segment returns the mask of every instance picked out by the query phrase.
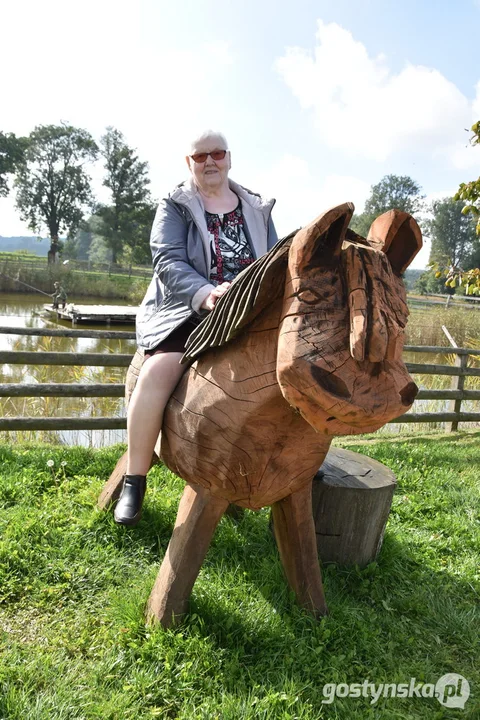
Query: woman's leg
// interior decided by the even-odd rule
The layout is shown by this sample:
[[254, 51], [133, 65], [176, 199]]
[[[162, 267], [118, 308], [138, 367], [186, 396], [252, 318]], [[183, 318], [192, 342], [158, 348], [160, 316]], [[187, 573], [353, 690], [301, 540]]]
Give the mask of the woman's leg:
[[129, 404], [127, 425], [128, 437], [128, 451], [127, 474], [146, 475], [150, 467], [154, 448], [162, 425], [164, 409], [172, 393], [187, 368], [179, 363], [183, 353], [170, 352], [158, 354], [146, 359], [142, 367]]
[[127, 422], [128, 444], [128, 456], [126, 473], [123, 488], [114, 512], [115, 521], [122, 524], [134, 525], [139, 521], [146, 487], [145, 477], [150, 467], [155, 445], [162, 426], [164, 409], [172, 393], [187, 368], [179, 363], [183, 353], [179, 352], [169, 352], [156, 354], [145, 360], [141, 370], [129, 404]]

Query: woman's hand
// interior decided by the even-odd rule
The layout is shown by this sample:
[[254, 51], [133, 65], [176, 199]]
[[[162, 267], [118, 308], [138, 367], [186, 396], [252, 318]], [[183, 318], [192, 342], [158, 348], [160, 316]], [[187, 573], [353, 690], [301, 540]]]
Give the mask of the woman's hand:
[[214, 288], [206, 298], [205, 298], [200, 307], [203, 309], [211, 311], [214, 307], [219, 297], [225, 294], [229, 288], [231, 284], [230, 282], [224, 282]]

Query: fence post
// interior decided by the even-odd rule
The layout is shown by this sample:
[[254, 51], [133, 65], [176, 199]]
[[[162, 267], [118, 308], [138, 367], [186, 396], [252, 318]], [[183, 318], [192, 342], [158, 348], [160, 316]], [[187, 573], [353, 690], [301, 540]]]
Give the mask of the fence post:
[[[451, 389], [458, 390], [463, 392], [464, 388], [465, 376], [463, 373], [467, 365], [468, 356], [456, 354], [455, 361], [455, 366], [459, 368], [461, 374], [452, 377], [451, 385]], [[448, 408], [448, 412], [460, 413], [462, 400], [460, 397], [460, 399], [450, 400]], [[454, 349], [459, 347], [456, 342], [445, 326], [442, 326], [442, 329]], [[458, 430], [458, 421], [456, 420], [451, 422], [446, 423], [446, 432], [453, 432]]]

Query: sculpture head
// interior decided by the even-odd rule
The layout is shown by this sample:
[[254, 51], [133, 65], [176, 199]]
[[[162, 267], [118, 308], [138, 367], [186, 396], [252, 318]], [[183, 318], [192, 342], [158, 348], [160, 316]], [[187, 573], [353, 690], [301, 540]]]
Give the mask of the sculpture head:
[[355, 207], [347, 203], [331, 209], [297, 233], [290, 246], [283, 307], [278, 339], [277, 376], [283, 396], [318, 432], [333, 435], [370, 432], [406, 412], [411, 406], [418, 390], [402, 360], [404, 334], [408, 313], [405, 290], [400, 276], [422, 246], [421, 233], [415, 220], [406, 213], [394, 209], [376, 219], [366, 240], [347, 229]]

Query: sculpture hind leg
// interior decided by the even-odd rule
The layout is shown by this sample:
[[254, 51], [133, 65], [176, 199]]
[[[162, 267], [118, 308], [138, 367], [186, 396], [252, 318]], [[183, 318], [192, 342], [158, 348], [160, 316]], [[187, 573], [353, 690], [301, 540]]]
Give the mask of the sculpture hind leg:
[[317, 551], [315, 527], [312, 510], [312, 481], [299, 490], [286, 497], [272, 506], [273, 519], [275, 536], [281, 559], [288, 582], [295, 593], [299, 604], [314, 615], [324, 615], [328, 612], [324, 594], [321, 573]]
[[166, 553], [158, 574], [147, 605], [147, 620], [153, 622], [158, 621], [166, 628], [173, 624], [177, 618], [186, 612], [190, 595], [217, 525], [229, 505], [228, 501], [213, 496], [201, 486], [187, 484], [181, 498], [175, 525]]

